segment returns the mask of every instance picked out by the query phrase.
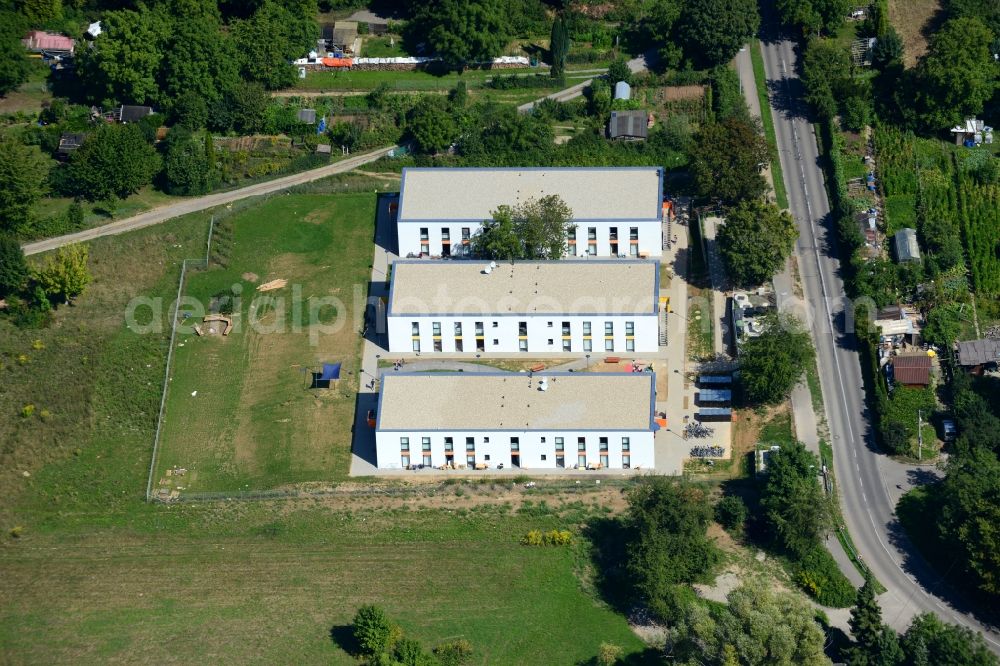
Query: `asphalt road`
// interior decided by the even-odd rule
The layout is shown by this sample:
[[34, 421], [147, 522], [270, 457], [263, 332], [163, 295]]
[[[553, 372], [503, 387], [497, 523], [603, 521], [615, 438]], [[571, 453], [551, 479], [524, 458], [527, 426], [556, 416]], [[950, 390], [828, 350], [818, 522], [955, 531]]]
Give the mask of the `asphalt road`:
[[179, 216], [230, 203], [242, 199], [271, 193], [333, 175], [349, 171], [385, 156], [394, 146], [390, 146], [350, 157], [328, 165], [229, 191], [216, 193], [188, 199], [156, 208], [138, 215], [70, 234], [25, 244], [23, 248], [25, 254], [30, 255], [55, 249], [73, 243], [86, 241], [105, 236], [118, 234], [154, 225]]
[[796, 246], [810, 326], [816, 343], [822, 388], [833, 444], [835, 468], [840, 486], [840, 501], [844, 519], [863, 560], [888, 591], [879, 598], [885, 621], [898, 630], [905, 630], [913, 615], [928, 610], [949, 621], [981, 631], [994, 651], [1000, 651], [1000, 635], [997, 630], [969, 614], [969, 608], [928, 567], [899, 528], [884, 471], [890, 464], [875, 448], [853, 330], [845, 330], [845, 313], [848, 305], [839, 271], [838, 249], [814, 131], [804, 112], [801, 84], [795, 72], [796, 56], [793, 42], [779, 39], [764, 41], [763, 50], [779, 153], [791, 209], [801, 232]]

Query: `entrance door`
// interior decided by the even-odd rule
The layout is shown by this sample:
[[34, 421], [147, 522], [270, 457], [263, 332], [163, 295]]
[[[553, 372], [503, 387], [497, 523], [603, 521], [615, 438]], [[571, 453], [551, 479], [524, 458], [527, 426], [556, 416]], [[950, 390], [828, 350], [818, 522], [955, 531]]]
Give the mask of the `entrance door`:
[[511, 463], [512, 467], [516, 468], [520, 468], [520, 456], [516, 453], [511, 453]]
[[586, 466], [586, 456], [585, 454], [582, 454], [578, 455], [578, 467], [582, 469], [587, 467]]
[[556, 467], [559, 468], [565, 468], [565, 456], [561, 455], [557, 455], [556, 458]]
[[609, 459], [608, 455], [601, 455], [600, 458], [600, 463], [603, 468], [607, 468], [609, 464]]

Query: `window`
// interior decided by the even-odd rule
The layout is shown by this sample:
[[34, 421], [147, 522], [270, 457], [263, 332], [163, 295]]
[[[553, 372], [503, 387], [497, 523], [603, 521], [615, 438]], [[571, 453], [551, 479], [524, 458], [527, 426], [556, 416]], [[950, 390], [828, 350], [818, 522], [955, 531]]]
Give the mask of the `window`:
[[630, 255], [634, 257], [637, 257], [639, 252], [638, 251], [638, 244], [633, 242], [630, 246]]
[[409, 451], [409, 437], [400, 437], [400, 441], [401, 451]]
[[625, 451], [630, 451], [630, 438], [628, 437], [623, 437], [622, 440], [622, 450]]
[[586, 449], [586, 441], [585, 437], [578, 437], [578, 451], [585, 451]]
[[553, 345], [554, 344], [554, 340], [552, 339], [548, 339], [547, 342], [549, 346]]
[[460, 338], [456, 338], [455, 343], [455, 351], [458, 352], [463, 352], [463, 340]]
[[583, 350], [586, 352], [591, 352], [592, 350], [592, 340], [589, 338], [585, 338], [583, 341]]
[[481, 352], [485, 351], [485, 342], [483, 338], [477, 337], [476, 340], [476, 351]]
[[408, 468], [410, 465], [410, 456], [405, 454], [401, 454], [401, 466], [404, 468]]
[[510, 443], [511, 451], [519, 451], [519, 437], [510, 437]]
[[547, 323], [547, 327], [551, 328], [554, 326], [554, 322], [550, 321], [548, 322]]
[[623, 455], [622, 458], [622, 465], [623, 469], [630, 469], [630, 456], [628, 455]]
[[444, 447], [446, 452], [451, 452], [454, 450], [453, 437], [444, 437]]
[[595, 241], [597, 237], [596, 232], [596, 227], [589, 227], [588, 230], [588, 241]]
[[412, 322], [411, 325], [411, 335], [415, 336], [419, 336], [420, 332], [419, 331], [419, 322]]
[[562, 352], [572, 352], [571, 345], [571, 338], [566, 337], [562, 341]]
[[484, 327], [483, 322], [479, 321], [480, 322], [475, 322], [475, 336], [484, 336]]
[[461, 230], [461, 237], [463, 242], [469, 242], [471, 235], [469, 227], [462, 227]]
[[583, 334], [585, 337], [591, 335], [591, 324], [593, 324], [589, 321], [585, 321], [584, 323], [583, 321]]
[[488, 437], [484, 437], [483, 440], [484, 443], [488, 443], [490, 442], [490, 438]]
[[462, 323], [460, 322], [455, 322], [454, 325], [454, 334], [457, 338], [462, 336]]
[[627, 338], [626, 341], [626, 351], [634, 352], [635, 350], [635, 343], [634, 338]]
[[420, 253], [424, 255], [428, 255], [430, 254], [429, 249], [429, 244], [427, 243], [421, 243], [420, 246]]
[[493, 344], [494, 346], [498, 346], [499, 344], [499, 340], [495, 338], [493, 340]]
[[518, 336], [528, 336], [527, 329], [527, 321], [522, 321], [518, 323]]
[[638, 241], [638, 227], [630, 227], [629, 233], [629, 237], [630, 241]]
[[441, 322], [432, 322], [432, 335], [437, 336], [441, 335]]
[[493, 321], [492, 324], [492, 328], [498, 328], [498, 323], [497, 321]]
[[626, 336], [634, 336], [634, 321], [626, 321], [625, 328]]
[[423, 464], [426, 468], [432, 466], [432, 456], [430, 455], [423, 455], [422, 458]]
[[611, 241], [617, 241], [618, 239], [618, 228], [616, 227], [610, 227], [609, 232], [609, 237]]
[[611, 321], [605, 321], [605, 336], [612, 336], [614, 333], [614, 323]]
[[569, 321], [563, 321], [561, 325], [561, 331], [563, 336], [567, 336], [571, 334], [571, 329]]
[[600, 463], [602, 467], [607, 468], [609, 464], [609, 459], [608, 455], [601, 455], [600, 458]]
[[423, 437], [421, 442], [422, 446], [422, 451], [431, 451], [431, 442], [430, 437]]
[[469, 451], [473, 451], [475, 450], [475, 446], [474, 439], [473, 437], [467, 437], [466, 440], [466, 450]]
[[546, 461], [547, 459], [547, 458], [546, 454], [541, 454], [540, 459], [542, 461]]
[[614, 351], [614, 342], [613, 338], [606, 338], [605, 341], [605, 351]]
[[441, 235], [442, 241], [450, 241], [450, 229], [448, 228], [443, 228], [441, 231]]
[[557, 455], [556, 458], [556, 467], [559, 468], [565, 468], [565, 456], [561, 455]]
[[578, 455], [578, 467], [582, 469], [582, 468], [586, 468], [587, 464], [586, 463], [586, 455], [582, 454]]
[[420, 352], [420, 342], [419, 338], [414, 338], [412, 342], [412, 348], [414, 352]]
[[555, 437], [555, 450], [558, 452], [564, 451], [564, 438], [560, 437]]
[[608, 451], [609, 442], [607, 437], [599, 437], [599, 445], [600, 451], [604, 452]]
[[429, 240], [429, 229], [427, 228], [420, 228], [419, 231], [420, 235], [420, 239], [421, 241], [425, 241]]
[[525, 338], [521, 338], [519, 341], [519, 352], [528, 352], [528, 340]]
[[485, 454], [484, 457], [484, 461], [490, 461], [491, 459], [490, 454]]
[[540, 442], [543, 443], [547, 442], [546, 441], [546, 436], [545, 438], [544, 436], [540, 438]]
[[468, 467], [472, 468], [475, 467], [475, 456], [473, 455], [467, 455], [466, 459], [466, 463]]

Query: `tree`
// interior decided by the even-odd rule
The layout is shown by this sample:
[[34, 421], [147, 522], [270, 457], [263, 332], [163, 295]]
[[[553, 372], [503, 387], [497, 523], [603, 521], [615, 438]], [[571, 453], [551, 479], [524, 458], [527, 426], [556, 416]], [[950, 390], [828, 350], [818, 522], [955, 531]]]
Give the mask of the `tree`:
[[649, 4], [640, 24], [641, 31], [647, 38], [648, 45], [656, 49], [661, 63], [666, 67], [678, 67], [682, 58], [682, 53], [677, 45], [674, 36], [674, 30], [681, 13], [681, 7], [678, 0], [655, 0]]
[[561, 78], [564, 74], [570, 43], [569, 34], [564, 17], [561, 14], [556, 16], [553, 22], [550, 39], [550, 53], [551, 67], [550, 74], [552, 78]]
[[641, 484], [629, 492], [628, 499], [629, 508], [624, 522], [628, 536], [626, 566], [639, 593], [656, 613], [664, 620], [679, 610], [672, 602], [679, 586], [702, 580], [718, 563], [721, 555], [705, 533], [713, 512], [704, 491], [690, 483], [655, 476], [651, 482]]
[[566, 252], [566, 236], [572, 228], [572, 212], [558, 195], [550, 195], [539, 199], [530, 199], [515, 207], [502, 205], [494, 213], [492, 220], [486, 221], [472, 240], [473, 253], [481, 257], [500, 259], [560, 259]]
[[740, 356], [740, 384], [748, 402], [752, 404], [770, 404], [786, 399], [813, 358], [813, 351], [808, 333], [802, 329], [801, 323], [791, 317], [773, 316], [765, 324], [765, 329], [760, 335], [750, 338], [743, 343]]
[[164, 174], [167, 184], [167, 189], [172, 193], [184, 195], [193, 195], [205, 193], [210, 189], [210, 174], [211, 166], [208, 161], [203, 142], [189, 130], [182, 126], [174, 126], [164, 142]]
[[430, 95], [422, 98], [411, 110], [409, 114], [407, 129], [417, 145], [418, 151], [429, 154], [435, 154], [448, 148], [457, 137], [458, 127], [453, 116], [446, 107], [445, 103], [440, 96]]
[[631, 82], [632, 73], [628, 66], [626, 61], [622, 58], [618, 58], [610, 63], [607, 74], [607, 79], [613, 88], [618, 82], [623, 81], [630, 84]]
[[838, 109], [837, 100], [842, 99], [850, 81], [851, 64], [847, 50], [832, 40], [814, 38], [809, 42], [804, 54], [802, 68], [802, 81], [806, 91], [805, 99], [813, 106], [821, 117], [827, 119], [834, 117]]
[[873, 66], [880, 71], [884, 70], [888, 67], [893, 64], [902, 62], [904, 53], [904, 46], [902, 40], [894, 28], [890, 24], [883, 35], [877, 38], [872, 51], [872, 58]]
[[725, 63], [732, 59], [749, 38], [756, 34], [761, 23], [756, 0], [686, 0], [674, 35], [682, 42], [686, 58], [699, 65], [709, 67]]
[[726, 211], [725, 224], [718, 230], [717, 239], [721, 256], [734, 283], [742, 287], [755, 287], [771, 279], [775, 273], [781, 270], [792, 249], [798, 234], [796, 225], [790, 214], [779, 209], [775, 204], [757, 199], [749, 199]]
[[928, 51], [917, 64], [913, 90], [917, 123], [924, 131], [936, 133], [951, 127], [965, 118], [978, 115], [995, 91], [997, 75], [990, 48], [994, 35], [976, 18], [958, 18], [950, 20], [931, 38]]
[[120, 102], [138, 104], [151, 103], [158, 99], [160, 90], [158, 81], [165, 46], [171, 27], [171, 22], [160, 7], [141, 11], [123, 10], [106, 12], [101, 16], [102, 32], [92, 43], [92, 48], [82, 48], [77, 51], [78, 69], [88, 96], [98, 103]]
[[74, 230], [83, 228], [85, 220], [85, 217], [83, 209], [80, 203], [74, 200], [67, 209], [65, 216], [66, 226], [69, 230]]
[[89, 253], [87, 247], [79, 244], [71, 244], [58, 249], [54, 256], [49, 256], [41, 267], [34, 271], [34, 277], [47, 296], [53, 298], [60, 298], [67, 302], [81, 294], [92, 279], [87, 266]]
[[851, 666], [894, 666], [902, 662], [903, 656], [896, 633], [883, 623], [881, 610], [877, 601], [874, 580], [870, 575], [866, 575], [864, 584], [858, 591], [855, 605], [852, 609], [849, 624], [855, 643], [848, 651], [848, 659]]
[[92, 201], [105, 201], [113, 197], [125, 198], [151, 182], [153, 177], [159, 170], [160, 162], [154, 148], [146, 142], [140, 129], [134, 124], [106, 124], [100, 126], [88, 136], [83, 145], [73, 154], [69, 167], [69, 182], [74, 194]]
[[767, 472], [761, 493], [760, 506], [771, 535], [782, 548], [799, 557], [805, 554], [819, 542], [822, 534], [827, 530], [831, 522], [830, 507], [817, 480], [820, 464], [818, 458], [806, 449], [801, 442], [783, 443], [780, 449], [771, 453], [767, 463]]
[[354, 636], [362, 652], [367, 655], [377, 655], [389, 652], [397, 641], [400, 633], [398, 628], [390, 619], [382, 608], [374, 605], [365, 605], [358, 609], [352, 623]]
[[913, 619], [910, 626], [901, 639], [901, 644], [908, 663], [917, 666], [929, 666], [935, 664], [960, 664], [964, 666], [995, 666], [997, 660], [990, 651], [981, 634], [973, 632], [967, 628], [945, 623], [932, 613], [923, 613]]
[[228, 34], [222, 31], [220, 15], [215, 0], [170, 0], [170, 10], [173, 16], [185, 18], [174, 21], [164, 52], [161, 71], [158, 77], [161, 85], [161, 101], [168, 103], [185, 93], [194, 93], [210, 104], [218, 100], [224, 90], [230, 89], [238, 84], [237, 55]]
[[239, 85], [223, 94], [223, 98], [212, 107], [213, 111], [209, 120], [210, 127], [219, 131], [235, 131], [241, 134], [253, 134], [263, 130], [267, 120], [267, 111], [270, 101], [270, 97], [259, 82]]
[[414, 44], [425, 43], [431, 53], [440, 57], [449, 66], [461, 68], [472, 62], [489, 60], [501, 54], [511, 36], [509, 12], [505, 11], [505, 5], [498, 0], [432, 0], [417, 9], [413, 18], [407, 25], [407, 38]]
[[0, 233], [0, 299], [20, 292], [26, 284], [30, 274], [20, 243], [10, 234]]
[[402, 638], [395, 645], [395, 655], [396, 662], [402, 666], [437, 666], [436, 662], [432, 656], [426, 652], [420, 642], [414, 639]]
[[234, 22], [232, 30], [238, 53], [241, 72], [244, 78], [261, 83], [268, 91], [290, 86], [295, 81], [295, 68], [289, 63], [296, 58], [302, 57], [315, 43], [311, 38], [317, 31], [314, 15], [296, 13], [275, 0], [265, 0], [249, 19]]
[[208, 119], [208, 104], [204, 98], [193, 91], [182, 92], [175, 101], [173, 105], [172, 114], [175, 123], [191, 131], [196, 131], [206, 127]]
[[29, 73], [29, 67], [28, 54], [21, 41], [24, 29], [23, 21], [20, 16], [12, 12], [0, 12], [0, 97], [5, 96], [27, 80]]
[[45, 191], [47, 168], [37, 148], [33, 146], [26, 146], [8, 134], [0, 139], [0, 232], [17, 233], [25, 229], [32, 219], [32, 208]]
[[812, 609], [801, 597], [771, 589], [759, 581], [753, 580], [742, 585], [728, 594], [728, 604], [710, 611], [703, 603], [694, 603], [687, 607], [680, 621], [668, 631], [668, 656], [681, 663], [695, 663], [725, 666], [738, 664], [750, 666], [770, 666], [774, 664], [792, 664], [809, 666], [829, 663], [823, 652], [824, 636]]
[[20, 12], [32, 26], [39, 27], [51, 22], [61, 19], [63, 14], [62, 0], [19, 0], [17, 4]]
[[[942, 536], [967, 574], [971, 583], [980, 591], [995, 598], [1000, 594], [1000, 532], [996, 529], [1000, 522], [1000, 461], [992, 450], [983, 446], [972, 446], [963, 454], [954, 456], [949, 460], [946, 476], [941, 486], [941, 516], [939, 527]], [[996, 442], [996, 433], [991, 434]], [[963, 436], [964, 444], [968, 440]]]
[[770, 160], [770, 152], [764, 136], [755, 125], [741, 118], [733, 117], [720, 122], [706, 125], [696, 135], [697, 145], [691, 167], [696, 187], [701, 195], [729, 204], [734, 204], [742, 200], [761, 197], [767, 191], [767, 185], [760, 171]]
[[829, 33], [835, 33], [850, 9], [850, 0], [777, 0], [775, 4], [783, 23], [790, 26], [796, 26], [800, 28], [803, 35], [810, 34], [818, 34], [822, 29]]

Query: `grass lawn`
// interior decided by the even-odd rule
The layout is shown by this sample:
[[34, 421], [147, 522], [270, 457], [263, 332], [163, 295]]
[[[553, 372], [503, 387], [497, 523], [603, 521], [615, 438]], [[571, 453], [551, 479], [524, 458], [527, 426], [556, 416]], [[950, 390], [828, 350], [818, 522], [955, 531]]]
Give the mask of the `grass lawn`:
[[[191, 274], [185, 295], [207, 306], [213, 295], [239, 285], [243, 304], [233, 321], [240, 323], [229, 336], [178, 334], [154, 491], [167, 468], [178, 466], [189, 471], [175, 482], [190, 492], [272, 488], [284, 484], [339, 478], [347, 474], [361, 341], [354, 318], [367, 293], [376, 198], [369, 193], [334, 196], [308, 195], [280, 196], [233, 218], [228, 266]], [[315, 391], [308, 389], [308, 368], [318, 369], [323, 361], [343, 362], [343, 378], [337, 387]], [[288, 287], [258, 295], [250, 272], [258, 285], [276, 279], [287, 279]], [[296, 313], [293, 293], [301, 293], [301, 312]], [[311, 310], [317, 311], [318, 326], [308, 325]], [[336, 298], [336, 303], [325, 305], [312, 298]]]
[[903, 228], [915, 228], [917, 219], [915, 195], [892, 195], [884, 199], [885, 213], [887, 224], [887, 234], [891, 235]]
[[357, 664], [345, 651], [347, 628], [356, 609], [366, 603], [382, 604], [406, 634], [431, 646], [447, 639], [468, 638], [475, 650], [474, 664], [574, 664], [594, 656], [601, 641], [614, 642], [631, 654], [643, 648], [622, 617], [593, 601], [573, 572], [577, 549], [522, 546], [518, 540], [530, 529], [576, 529], [579, 510], [566, 514], [513, 511], [503, 506], [414, 510], [374, 497], [354, 508], [347, 502], [320, 507], [308, 501], [150, 507], [130, 517], [128, 526], [84, 527], [43, 534], [30, 533], [0, 552], [5, 581], [0, 612], [0, 640], [7, 658], [22, 663], [317, 663]]
[[776, 202], [780, 208], [785, 209], [789, 207], [783, 176], [783, 172], [778, 155], [772, 113], [768, 95], [766, 77], [760, 44], [755, 38], [750, 44], [750, 53], [756, 87], [761, 109], [762, 121], [765, 137], [773, 155], [771, 162], [771, 170]]
[[44, 104], [52, 100], [52, 95], [48, 88], [49, 67], [41, 59], [29, 58], [30, 67], [28, 80], [15, 90], [0, 98], [0, 114], [15, 113], [26, 113], [34, 116], [42, 110]]
[[496, 75], [498, 71], [482, 70], [468, 70], [460, 74], [455, 72], [439, 75], [420, 70], [408, 71], [378, 71], [354, 70], [352, 71], [323, 71], [309, 72], [306, 78], [297, 80], [295, 88], [305, 90], [371, 90], [384, 83], [397, 90], [445, 90], [453, 88], [460, 81], [465, 81], [469, 88], [481, 87], [484, 81]]

